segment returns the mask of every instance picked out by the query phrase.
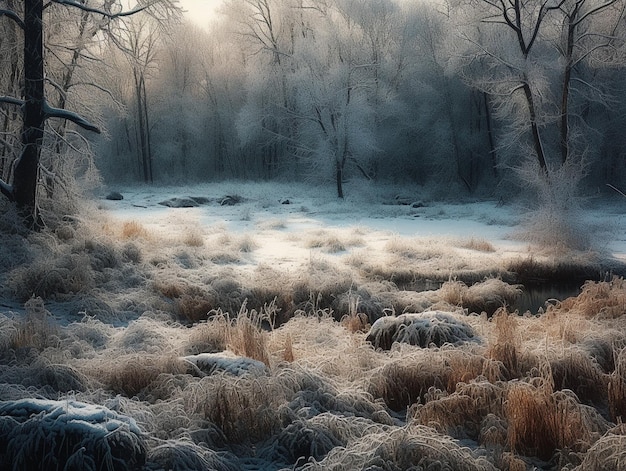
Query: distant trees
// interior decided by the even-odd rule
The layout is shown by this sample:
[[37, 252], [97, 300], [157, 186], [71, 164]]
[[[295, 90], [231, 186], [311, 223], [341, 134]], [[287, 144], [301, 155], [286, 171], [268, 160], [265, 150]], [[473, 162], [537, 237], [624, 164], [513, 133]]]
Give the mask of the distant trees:
[[424, 3], [393, 0], [229, 0], [209, 29], [201, 30], [184, 23], [171, 25], [167, 32], [156, 22], [127, 21], [115, 35], [120, 50], [132, 51], [131, 29], [137, 33], [134, 43], [152, 46], [115, 59], [121, 71], [111, 88], [127, 110], [121, 117], [107, 111], [110, 142], [98, 139], [100, 165], [110, 175], [159, 180], [239, 178], [266, 179], [289, 178], [327, 184], [339, 197], [346, 194], [346, 181], [363, 178], [411, 182], [439, 189], [493, 194], [521, 177], [530, 179], [535, 193], [546, 192], [546, 198], [572, 195], [589, 169], [614, 175], [626, 171], [614, 138], [620, 118], [607, 119], [607, 104], [626, 111], [619, 87], [625, 36], [624, 0], [468, 0]]

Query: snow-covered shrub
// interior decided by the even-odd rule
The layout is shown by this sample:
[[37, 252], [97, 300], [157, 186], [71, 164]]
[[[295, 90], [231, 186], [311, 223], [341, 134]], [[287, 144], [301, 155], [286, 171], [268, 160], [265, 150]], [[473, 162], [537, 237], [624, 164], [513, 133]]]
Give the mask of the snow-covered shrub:
[[133, 419], [119, 414], [104, 407], [78, 402], [73, 400], [59, 401], [32, 399], [24, 399], [15, 401], [0, 402], [0, 462], [11, 465], [10, 470], [70, 471], [124, 471], [140, 469], [146, 458], [146, 447], [142, 433]]
[[535, 163], [528, 163], [519, 169], [519, 174], [524, 184], [531, 188], [535, 201], [531, 202], [531, 209], [526, 214], [522, 223], [523, 229], [519, 234], [522, 238], [542, 248], [566, 251], [573, 250], [587, 250], [599, 240], [592, 240], [589, 224], [583, 220], [580, 209], [582, 200], [580, 193], [580, 182], [584, 177], [587, 170], [584, 163], [579, 159], [570, 159], [557, 169], [551, 169], [549, 178]]
[[625, 457], [626, 451], [626, 425], [621, 424], [609, 430], [604, 436], [603, 436], [588, 450], [579, 466], [573, 469], [573, 471], [602, 471], [606, 470], [617, 471], [626, 471], [626, 461]]
[[204, 353], [182, 357], [182, 359], [189, 367], [188, 371], [192, 374], [201, 377], [221, 372], [227, 373], [236, 376], [241, 376], [245, 374], [265, 374], [268, 370], [266, 366], [263, 362], [249, 358], [235, 355], [229, 352], [224, 352], [220, 353]]
[[298, 469], [305, 471], [312, 471], [316, 470], [335, 471], [348, 469], [395, 470], [405, 469], [428, 470], [433, 469], [464, 471], [496, 471], [495, 467], [484, 458], [476, 455], [468, 448], [461, 447], [457, 442], [446, 436], [439, 434], [433, 429], [422, 426], [411, 426], [388, 431], [371, 433], [352, 441], [345, 447], [337, 447], [330, 451], [324, 459], [319, 461], [312, 460]]
[[357, 437], [361, 437], [376, 430], [383, 431], [383, 426], [363, 417], [341, 416], [334, 413], [326, 412], [309, 418], [298, 418], [282, 429], [261, 451], [262, 456], [272, 462], [285, 462], [291, 464], [301, 461], [306, 461], [310, 458], [321, 460], [335, 447], [345, 447], [349, 441]]
[[427, 311], [422, 313], [409, 313], [394, 317], [382, 317], [373, 324], [366, 339], [371, 342], [375, 348], [390, 349], [394, 342], [407, 343], [425, 348], [434, 345], [438, 347], [447, 343], [458, 344], [477, 340], [471, 326], [460, 320], [451, 313], [436, 311]]
[[188, 441], [167, 441], [167, 442], [152, 449], [149, 453], [146, 468], [148, 470], [188, 471], [195, 470], [228, 471], [237, 471], [241, 469], [237, 460], [232, 454], [220, 453], [211, 450]]

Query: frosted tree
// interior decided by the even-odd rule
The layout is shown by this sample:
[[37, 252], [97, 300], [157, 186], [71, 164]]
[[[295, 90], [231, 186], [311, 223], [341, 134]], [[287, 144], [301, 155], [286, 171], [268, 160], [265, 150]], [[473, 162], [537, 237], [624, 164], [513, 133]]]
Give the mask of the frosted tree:
[[[587, 171], [588, 153], [581, 133], [574, 133], [574, 122], [583, 123], [582, 115], [572, 109], [572, 91], [576, 92], [585, 101], [601, 94], [602, 85], [594, 82], [588, 71], [606, 63], [616, 39], [610, 31], [618, 19], [612, 9], [617, 6], [617, 0], [544, 0], [540, 2], [525, 0], [480, 0], [472, 3], [475, 9], [471, 12], [479, 21], [473, 30], [464, 30], [465, 45], [471, 45], [465, 54], [464, 72], [473, 85], [481, 88], [497, 101], [499, 115], [510, 122], [509, 149], [521, 148], [522, 163], [516, 166], [522, 179], [533, 188], [540, 206], [533, 231], [543, 230], [553, 241], [570, 239], [564, 244], [575, 245], [583, 244], [574, 227], [577, 192]], [[524, 152], [533, 157], [529, 160], [524, 158]], [[473, 66], [480, 61], [481, 69]]]
[[[529, 130], [532, 152], [541, 171], [546, 176], [566, 163], [572, 151], [570, 113], [569, 106], [573, 81], [596, 90], [598, 85], [585, 82], [580, 75], [585, 64], [591, 65], [591, 60], [601, 58], [603, 48], [610, 48], [614, 39], [605, 24], [614, 14], [611, 9], [619, 0], [544, 0], [540, 2], [525, 0], [479, 0], [473, 4], [481, 24], [471, 35], [466, 32], [465, 38], [473, 47], [466, 56], [468, 63], [475, 64], [479, 59], [490, 75], [476, 76], [476, 69], [469, 73], [471, 82], [499, 99], [500, 107], [516, 122], [518, 136], [526, 125]], [[549, 126], [558, 125], [560, 159], [551, 155], [552, 143]]]
[[204, 149], [206, 163], [211, 174], [234, 177], [250, 177], [249, 170], [248, 154], [239, 144], [236, 126], [237, 114], [243, 105], [246, 96], [239, 91], [245, 89], [246, 73], [244, 55], [224, 25], [219, 26], [215, 24], [211, 36], [205, 38], [198, 62], [200, 78], [199, 82], [200, 94], [209, 111], [205, 115], [204, 133], [209, 139], [208, 148]]
[[279, 174], [288, 163], [288, 156], [297, 157], [298, 153], [293, 145], [297, 131], [294, 127], [294, 120], [288, 116], [287, 110], [293, 108], [292, 95], [286, 82], [287, 76], [293, 69], [293, 59], [296, 43], [303, 37], [307, 38], [310, 33], [305, 14], [300, 7], [303, 0], [247, 0], [228, 2], [224, 10], [231, 22], [235, 33], [240, 39], [248, 71], [247, 92], [247, 101], [242, 110], [238, 122], [239, 134], [245, 147], [260, 161], [259, 170], [263, 178], [270, 178]]
[[163, 6], [166, 0], [148, 2], [139, 4], [134, 8], [124, 11], [118, 1], [106, 0], [100, 5], [95, 6], [87, 2], [72, 0], [50, 0], [46, 3], [42, 0], [25, 0], [23, 12], [8, 8], [0, 9], [0, 16], [18, 26], [23, 35], [23, 69], [24, 85], [22, 97], [6, 96], [0, 98], [0, 102], [23, 108], [23, 118], [21, 148], [19, 156], [13, 164], [10, 179], [0, 181], [0, 190], [5, 197], [15, 204], [27, 227], [35, 229], [43, 227], [43, 222], [37, 204], [37, 191], [42, 143], [45, 135], [45, 124], [48, 119], [59, 119], [68, 120], [86, 130], [100, 132], [97, 127], [74, 112], [50, 106], [45, 94], [45, 77], [44, 34], [47, 25], [44, 11], [50, 8], [64, 8], [73, 9], [79, 14], [86, 12], [113, 20]]
[[369, 179], [369, 174], [361, 163], [376, 149], [375, 132], [375, 109], [369, 100], [375, 97], [375, 67], [368, 59], [359, 55], [362, 51], [357, 46], [360, 29], [352, 30], [347, 26], [328, 31], [332, 35], [322, 44], [312, 40], [303, 45], [298, 58], [298, 68], [290, 77], [290, 86], [297, 91], [295, 109], [290, 112], [292, 118], [300, 123], [300, 138], [308, 146], [311, 168], [333, 172], [338, 198], [344, 198], [343, 184], [348, 166], [352, 166]]

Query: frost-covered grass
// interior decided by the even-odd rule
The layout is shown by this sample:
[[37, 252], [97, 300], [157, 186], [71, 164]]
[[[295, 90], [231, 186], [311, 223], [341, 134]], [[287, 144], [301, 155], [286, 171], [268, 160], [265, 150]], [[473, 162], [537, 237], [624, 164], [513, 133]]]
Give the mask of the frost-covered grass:
[[[506, 236], [514, 231], [512, 210], [485, 203], [416, 207], [392, 205], [393, 193], [382, 191], [339, 203], [302, 188], [232, 187], [219, 186], [206, 196], [242, 195], [242, 204], [227, 207], [169, 208], [155, 205], [166, 196], [152, 192], [126, 193], [124, 203], [102, 202], [108, 207], [28, 238], [8, 233], [2, 249], [2, 298], [0, 310], [0, 462], [12, 469], [211, 469], [477, 469], [622, 469], [626, 410], [626, 284], [621, 278], [585, 284], [577, 297], [550, 301], [541, 312], [519, 314], [509, 308], [521, 294], [516, 277], [546, 276], [560, 271], [571, 276], [615, 262], [603, 252], [534, 253]], [[201, 188], [171, 191], [170, 196], [201, 195]], [[481, 222], [508, 221], [508, 226]]]

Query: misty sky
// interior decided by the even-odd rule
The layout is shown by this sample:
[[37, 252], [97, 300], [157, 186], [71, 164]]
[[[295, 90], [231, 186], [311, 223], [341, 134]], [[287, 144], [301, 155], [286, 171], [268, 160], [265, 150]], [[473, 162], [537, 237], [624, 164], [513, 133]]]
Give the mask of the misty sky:
[[180, 0], [181, 6], [187, 11], [186, 16], [200, 26], [206, 26], [213, 14], [215, 10], [222, 2], [222, 0]]

